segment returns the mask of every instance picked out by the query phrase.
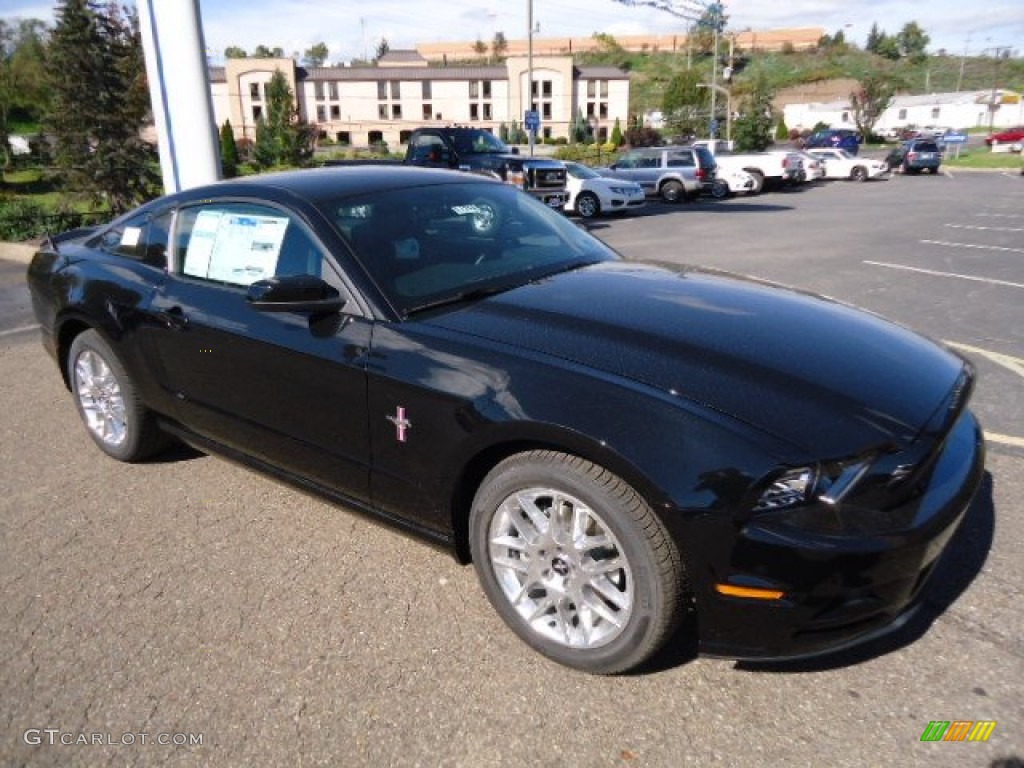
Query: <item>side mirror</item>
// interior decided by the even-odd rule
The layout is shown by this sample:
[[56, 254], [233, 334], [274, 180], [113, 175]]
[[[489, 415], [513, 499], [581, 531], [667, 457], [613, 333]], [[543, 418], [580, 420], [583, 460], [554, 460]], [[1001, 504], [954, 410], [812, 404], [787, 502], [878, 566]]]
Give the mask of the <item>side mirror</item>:
[[515, 146], [514, 146], [510, 148], [510, 150], [511, 154], [516, 155], [520, 154], [519, 148]]
[[246, 299], [254, 310], [269, 312], [287, 312], [314, 315], [324, 315], [340, 311], [346, 303], [337, 290], [321, 279], [310, 275], [289, 275], [256, 281], [249, 286]]

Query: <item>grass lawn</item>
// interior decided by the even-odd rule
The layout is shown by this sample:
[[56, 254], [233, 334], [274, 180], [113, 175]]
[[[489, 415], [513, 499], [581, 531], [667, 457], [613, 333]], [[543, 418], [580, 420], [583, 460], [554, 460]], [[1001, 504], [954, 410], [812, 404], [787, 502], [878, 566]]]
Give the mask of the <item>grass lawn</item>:
[[1019, 171], [1024, 167], [1024, 159], [1020, 153], [994, 153], [986, 149], [961, 150], [960, 156], [956, 158], [956, 150], [948, 148], [942, 162], [948, 167], [958, 168], [993, 169]]

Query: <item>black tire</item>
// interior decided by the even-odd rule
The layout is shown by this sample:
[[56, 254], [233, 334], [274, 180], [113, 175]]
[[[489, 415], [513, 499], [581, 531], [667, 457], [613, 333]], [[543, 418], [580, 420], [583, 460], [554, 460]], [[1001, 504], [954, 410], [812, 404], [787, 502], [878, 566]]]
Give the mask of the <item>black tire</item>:
[[681, 202], [685, 196], [685, 189], [682, 183], [677, 180], [670, 179], [662, 183], [659, 192], [663, 200], [667, 203], [673, 204]]
[[599, 199], [594, 193], [585, 191], [578, 194], [575, 203], [576, 212], [583, 218], [592, 218], [598, 216], [601, 212], [601, 207]]
[[[616, 674], [635, 668], [657, 651], [679, 625], [687, 588], [685, 573], [676, 545], [646, 502], [622, 479], [589, 461], [559, 452], [535, 451], [512, 456], [499, 464], [486, 476], [474, 499], [469, 522], [470, 545], [475, 567], [486, 595], [499, 615], [524, 642], [553, 660], [570, 667], [597, 674]], [[617, 567], [603, 571], [585, 566], [613, 562]]]
[[862, 166], [856, 166], [851, 170], [851, 174], [850, 176], [851, 180], [861, 182], [867, 181], [868, 175], [866, 168]]
[[96, 330], [86, 330], [76, 337], [70, 347], [67, 364], [69, 379], [77, 408], [89, 435], [103, 452], [115, 459], [126, 462], [135, 462], [151, 457], [165, 447], [169, 439], [158, 427], [152, 413], [143, 405], [133, 384], [120, 361], [104, 338]]
[[760, 171], [756, 169], [749, 168], [745, 171], [753, 177], [755, 183], [753, 188], [750, 190], [749, 195], [753, 196], [758, 195], [763, 191], [765, 180], [764, 174]]
[[714, 199], [727, 199], [733, 196], [733, 194], [726, 182], [722, 180], [717, 180], [712, 184], [711, 194]]

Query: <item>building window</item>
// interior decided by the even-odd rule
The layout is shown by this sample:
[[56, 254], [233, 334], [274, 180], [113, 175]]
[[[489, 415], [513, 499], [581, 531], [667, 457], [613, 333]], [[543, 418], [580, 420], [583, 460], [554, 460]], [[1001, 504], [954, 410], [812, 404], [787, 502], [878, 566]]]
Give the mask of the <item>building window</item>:
[[607, 126], [598, 126], [598, 138], [601, 143], [606, 143], [609, 139]]
[[430, 120], [432, 116], [432, 105], [428, 103], [423, 104], [422, 115], [424, 120]]
[[373, 130], [368, 132], [368, 144], [372, 145], [379, 144], [383, 144], [383, 135], [382, 131]]
[[378, 108], [378, 118], [382, 120], [388, 120], [388, 104], [380, 104]]
[[336, 138], [338, 143], [347, 145], [351, 143], [351, 133], [348, 131], [340, 131], [336, 133]]
[[401, 130], [400, 133], [400, 144], [408, 144], [411, 138], [412, 134], [412, 130]]
[[263, 117], [263, 110], [262, 106], [256, 105], [252, 109], [253, 122], [259, 122]]
[[249, 87], [250, 93], [250, 99], [253, 101], [261, 101], [260, 83], [250, 83]]
[[326, 122], [326, 108], [322, 105], [318, 105], [316, 108], [317, 121], [321, 123]]
[[542, 88], [542, 97], [551, 99], [552, 95], [552, 81], [546, 80], [541, 82]]
[[392, 100], [400, 100], [400, 85], [399, 81], [390, 81], [390, 95]]
[[599, 107], [599, 119], [607, 119], [609, 115], [607, 102], [600, 102]]
[[609, 85], [608, 81], [604, 80], [600, 82], [600, 95], [602, 99], [607, 99], [609, 94]]
[[596, 111], [595, 107], [595, 103], [591, 101], [588, 101], [586, 107], [586, 117], [593, 117]]
[[483, 120], [493, 120], [492, 107], [491, 103], [482, 103], [483, 113]]
[[314, 84], [314, 91], [316, 100], [320, 101], [324, 100], [324, 83], [321, 81], [316, 81]]
[[422, 87], [422, 100], [428, 100], [432, 99], [432, 85], [431, 81], [422, 81], [421, 85]]
[[596, 81], [590, 80], [587, 83], [587, 97], [591, 99], [596, 98]]
[[483, 98], [487, 99], [491, 98], [492, 94], [492, 85], [491, 81], [482, 81], [482, 92]]
[[541, 107], [541, 113], [542, 119], [546, 121], [551, 119], [552, 115], [552, 106], [550, 102], [542, 102]]
[[402, 110], [400, 104], [394, 104], [391, 109], [392, 119], [396, 120], [400, 120], [402, 117]]
[[476, 103], [470, 103], [470, 120], [475, 121], [479, 120], [479, 105]]
[[469, 81], [468, 85], [469, 87], [469, 98], [474, 99], [479, 98], [479, 81]]
[[379, 101], [383, 101], [387, 99], [387, 82], [382, 80], [377, 82], [378, 98]]
[[330, 107], [331, 119], [334, 120], [340, 120], [340, 105], [333, 105]]
[[329, 96], [330, 100], [335, 101], [339, 100], [338, 83], [333, 81], [328, 84], [329, 90]]

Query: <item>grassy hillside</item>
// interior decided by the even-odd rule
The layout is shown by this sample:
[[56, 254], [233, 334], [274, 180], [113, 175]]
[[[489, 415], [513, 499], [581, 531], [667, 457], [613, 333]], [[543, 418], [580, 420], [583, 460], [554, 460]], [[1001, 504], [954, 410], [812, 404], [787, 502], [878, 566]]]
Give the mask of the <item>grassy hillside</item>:
[[[840, 51], [799, 53], [754, 53], [747, 67], [734, 78], [733, 93], [742, 93], [759, 73], [763, 73], [772, 88], [777, 91], [790, 86], [834, 78], [849, 77], [857, 78], [867, 72], [887, 66], [898, 80], [901, 92], [912, 94], [956, 91], [959, 82], [960, 90], [978, 90], [996, 87], [1024, 92], [1024, 59], [995, 59], [988, 57], [931, 56], [920, 62], [900, 61], [897, 65], [855, 48]], [[632, 73], [630, 110], [635, 113], [659, 108], [665, 88], [675, 73], [687, 68], [687, 53], [630, 53], [621, 51], [580, 56], [580, 63], [610, 64], [628, 69]], [[711, 73], [711, 56], [695, 56], [691, 63], [709, 82]]]

